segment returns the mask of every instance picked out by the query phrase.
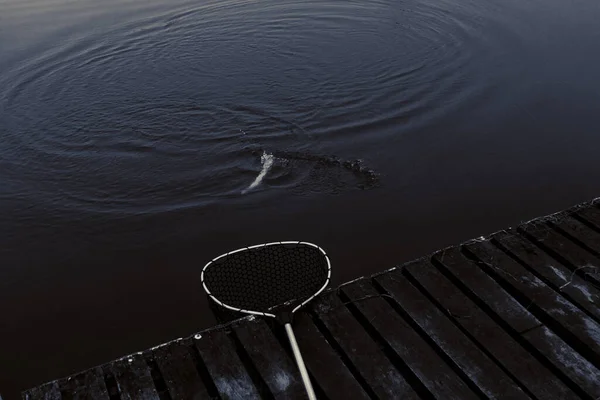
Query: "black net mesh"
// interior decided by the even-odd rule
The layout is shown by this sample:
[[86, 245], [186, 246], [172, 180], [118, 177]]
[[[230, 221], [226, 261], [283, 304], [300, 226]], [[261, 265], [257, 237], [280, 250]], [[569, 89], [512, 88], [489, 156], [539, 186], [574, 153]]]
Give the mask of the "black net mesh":
[[208, 265], [203, 272], [203, 281], [211, 295], [220, 301], [233, 308], [259, 312], [274, 312], [275, 307], [285, 303], [294, 307], [300, 304], [315, 294], [327, 281], [329, 273], [329, 266], [326, 256], [317, 248], [307, 244], [295, 243], [293, 244], [273, 244], [247, 249], [222, 257]]

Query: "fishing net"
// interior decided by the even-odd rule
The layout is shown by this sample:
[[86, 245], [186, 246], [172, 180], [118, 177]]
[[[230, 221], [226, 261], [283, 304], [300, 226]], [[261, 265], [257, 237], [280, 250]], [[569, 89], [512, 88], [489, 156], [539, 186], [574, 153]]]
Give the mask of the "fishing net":
[[291, 313], [326, 287], [330, 277], [330, 264], [325, 252], [317, 246], [302, 242], [281, 242], [249, 247], [231, 252], [214, 259], [205, 266], [202, 275], [202, 281], [205, 289], [211, 298], [224, 307], [237, 311], [263, 314], [272, 316], [282, 308]]

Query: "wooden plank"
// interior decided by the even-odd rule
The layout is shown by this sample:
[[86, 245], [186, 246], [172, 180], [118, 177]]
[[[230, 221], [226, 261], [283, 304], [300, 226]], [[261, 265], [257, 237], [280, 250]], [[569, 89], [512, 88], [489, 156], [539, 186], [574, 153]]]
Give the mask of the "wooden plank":
[[235, 400], [252, 399], [259, 399], [260, 395], [240, 358], [237, 353], [233, 344], [226, 331], [220, 329], [203, 333], [202, 335], [194, 337], [194, 343], [221, 397], [225, 399]]
[[[579, 398], [576, 394], [569, 390], [550, 370], [527, 351], [486, 313], [457, 287], [428, 262], [420, 261], [405, 267], [405, 271], [423, 287], [447, 313], [457, 325], [462, 327], [485, 350], [520, 382], [521, 386], [535, 397], [547, 399], [556, 399]], [[518, 313], [520, 308], [518, 303], [512, 304], [510, 296], [505, 294], [495, 299], [499, 306], [505, 308], [510, 312]], [[536, 320], [532, 321], [522, 316], [520, 326], [527, 330], [540, 325]], [[446, 262], [451, 262], [453, 254], [446, 250], [442, 258]]]
[[[261, 319], [257, 319], [253, 321], [244, 320], [240, 323], [234, 323], [233, 328], [244, 349], [250, 357], [252, 362], [273, 395], [277, 399], [289, 399], [293, 398], [302, 399], [306, 397], [305, 390], [295, 363], [278, 341], [266, 323]], [[299, 348], [303, 349], [301, 343]]]
[[495, 399], [505, 398], [516, 399], [524, 399], [529, 398], [513, 380], [489, 357], [480, 350], [463, 332], [416, 288], [404, 277], [399, 274], [385, 273], [374, 278], [378, 284], [387, 291], [402, 308], [436, 344], [469, 378], [488, 398]]
[[48, 383], [26, 391], [23, 394], [23, 400], [61, 400], [62, 398], [59, 387], [58, 381], [54, 381]]
[[191, 344], [189, 340], [178, 340], [156, 348], [152, 350], [152, 354], [166, 385], [172, 400], [191, 400], [210, 399], [210, 396], [198, 372], [193, 358], [190, 352], [190, 348]]
[[154, 384], [149, 367], [140, 353], [115, 361], [109, 367], [113, 374], [118, 385], [121, 400], [160, 400]]
[[324, 336], [323, 336], [307, 313], [299, 312], [294, 319], [294, 330], [298, 341], [301, 345], [303, 350], [303, 357], [311, 374], [314, 378], [328, 399], [337, 400], [335, 399], [344, 400], [348, 399], [348, 394], [352, 394], [352, 399], [361, 400], [367, 400], [369, 397], [345, 364], [341, 358], [333, 349]]
[[63, 400], [83, 400], [87, 399], [92, 400], [96, 400], [109, 399], [109, 395], [107, 389], [104, 379], [104, 374], [101, 367], [97, 367], [62, 380], [58, 383], [63, 394]]
[[544, 318], [549, 318], [559, 325], [565, 336], [572, 341], [578, 341], [577, 345], [582, 345], [586, 347], [586, 355], [600, 365], [600, 340], [596, 332], [600, 332], [600, 325], [576, 307], [569, 301], [503, 252], [488, 242], [478, 242], [465, 246], [468, 250], [490, 266], [496, 274], [496, 279], [502, 282], [507, 287], [512, 287], [511, 292], [514, 296], [518, 297], [527, 302], [530, 309], [535, 305], [539, 306], [539, 311]]
[[581, 218], [582, 218], [592, 225], [597, 229], [600, 230], [600, 209], [593, 206], [586, 207], [575, 210], [575, 214]]
[[600, 320], [600, 291], [575, 274], [572, 271], [557, 260], [553, 258], [512, 229], [495, 234], [493, 237], [497, 242], [523, 263], [527, 265], [555, 289], [567, 296], [575, 304], [587, 312], [598, 320]]
[[385, 399], [393, 399], [397, 398], [408, 399], [417, 399], [418, 397], [416, 393], [397, 369], [386, 356], [378, 344], [374, 342], [359, 322], [354, 318], [335, 293], [330, 292], [316, 300], [313, 306], [324, 325], [348, 358], [359, 372], [364, 380], [378, 397]]
[[560, 259], [564, 259], [569, 265], [568, 266], [579, 274], [586, 280], [591, 282], [596, 285], [600, 285], [600, 279], [595, 273], [600, 265], [600, 260], [584, 249], [562, 235], [542, 222], [532, 222], [519, 227], [524, 232], [531, 236], [535, 240], [536, 244], [549, 251], [551, 255]]
[[598, 253], [600, 250], [600, 233], [597, 232], [571, 216], [566, 216], [558, 220], [552, 222], [553, 225], [580, 242], [592, 251]]
[[[600, 233], [587, 226], [581, 222], [569, 216], [567, 216], [553, 223], [553, 225], [560, 230], [562, 230], [566, 235], [570, 236], [587, 250], [597, 256], [600, 252]], [[588, 268], [585, 268], [585, 272], [597, 282], [600, 281], [600, 265], [597, 264], [593, 265], [589, 265]]]
[[[588, 393], [592, 392], [595, 396], [600, 395], [598, 384], [592, 381], [597, 378], [600, 383], [600, 376], [598, 370], [574, 350], [567, 343], [546, 327], [504, 290], [498, 283], [472, 262], [461, 255], [458, 249], [451, 249], [447, 255], [444, 264], [456, 277], [470, 287], [478, 298], [487, 304], [493, 312], [538, 350], [538, 355], [543, 356], [581, 388]], [[498, 251], [485, 260], [500, 275], [511, 276], [511, 282], [518, 281], [522, 276], [525, 283], [520, 287], [524, 290], [535, 290], [536, 296], [544, 296], [544, 300], [537, 300], [533, 297], [528, 298], [529, 306], [533, 306], [536, 301], [543, 303], [548, 307], [556, 307], [557, 311], [553, 311], [553, 315], [560, 316], [563, 311], [565, 317], [578, 311], [584, 319], [575, 318], [571, 322], [582, 321], [589, 321], [595, 323], [567, 301], [561, 301], [561, 297], [533, 275], [529, 273], [507, 256]], [[523, 320], [529, 318], [534, 325], [537, 321], [539, 329], [532, 328], [525, 331], [521, 330]], [[488, 244], [479, 243], [467, 247], [472, 251], [478, 250], [481, 255]], [[510, 299], [510, 307], [506, 307], [507, 302], [506, 298]]]
[[599, 233], [582, 222], [577, 220], [571, 216], [566, 216], [556, 221], [552, 221], [552, 224], [574, 238], [593, 251], [597, 253], [600, 252], [600, 233]]
[[[527, 303], [530, 310], [536, 310], [544, 320], [550, 319], [555, 330], [559, 332], [564, 340], [581, 348], [580, 353], [597, 364], [600, 359], [600, 345], [597, 341], [600, 326], [566, 299], [501, 251], [488, 242], [480, 242], [465, 246], [481, 260], [492, 266], [493, 270], [497, 272], [497, 279], [501, 280], [505, 286], [513, 286], [514, 292]], [[566, 362], [562, 353], [560, 358], [553, 360], [554, 364], [590, 395], [597, 397], [600, 393], [600, 371], [595, 367], [580, 357], [573, 351], [573, 355], [569, 359], [577, 362]], [[585, 373], [581, 373], [583, 364]]]
[[411, 371], [436, 398], [449, 398], [474, 399], [478, 397], [459, 377], [433, 349], [382, 297], [378, 297], [379, 293], [375, 289], [365, 278], [340, 288], [340, 289], [358, 309], [382, 337], [387, 344], [398, 355]]

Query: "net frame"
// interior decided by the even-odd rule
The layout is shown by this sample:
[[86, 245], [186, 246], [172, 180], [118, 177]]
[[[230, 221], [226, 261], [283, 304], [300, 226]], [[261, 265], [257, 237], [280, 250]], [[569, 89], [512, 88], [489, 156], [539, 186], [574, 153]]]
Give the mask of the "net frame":
[[[293, 314], [325, 290], [331, 279], [331, 265], [330, 260], [325, 251], [317, 245], [306, 241], [281, 241], [277, 242], [272, 242], [245, 247], [237, 249], [221, 255], [211, 260], [203, 267], [201, 275], [201, 280], [204, 290], [211, 299], [219, 305], [227, 309], [246, 314], [275, 318], [279, 317], [275, 314], [263, 311], [251, 310], [231, 306], [220, 300], [212, 294], [206, 284], [205, 273], [213, 264], [221, 259], [240, 252], [252, 250], [264, 247], [280, 245], [304, 245], [312, 247], [318, 250], [323, 256], [326, 262], [327, 270], [327, 276], [324, 283], [315, 293], [304, 300], [290, 311], [290, 314]], [[290, 299], [289, 301], [297, 300], [295, 299]], [[273, 307], [279, 307], [277, 305]]]

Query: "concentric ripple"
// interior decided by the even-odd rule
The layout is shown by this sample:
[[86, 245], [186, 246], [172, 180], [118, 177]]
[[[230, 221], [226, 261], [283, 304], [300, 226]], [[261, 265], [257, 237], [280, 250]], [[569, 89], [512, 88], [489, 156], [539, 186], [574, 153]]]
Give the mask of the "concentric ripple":
[[270, 152], [279, 160], [263, 180], [262, 190], [271, 188], [273, 197], [282, 190], [305, 190], [311, 193], [329, 193], [356, 188], [370, 188], [380, 183], [368, 154], [360, 155], [365, 163], [356, 168], [355, 156], [344, 156], [348, 143], [355, 149], [372, 140], [384, 141], [480, 99], [487, 87], [472, 74], [474, 56], [486, 57], [485, 36], [480, 34], [480, 25], [495, 26], [495, 20], [482, 21], [475, 8], [467, 12], [451, 2], [329, 1], [260, 1], [216, 1], [200, 4], [183, 3], [149, 10], [137, 18], [90, 20], [95, 29], [78, 30], [56, 45], [26, 54], [0, 77], [0, 106], [2, 127], [1, 164], [13, 194], [57, 207], [109, 213], [145, 213], [184, 207], [195, 207], [244, 194], [261, 170], [260, 154]]

